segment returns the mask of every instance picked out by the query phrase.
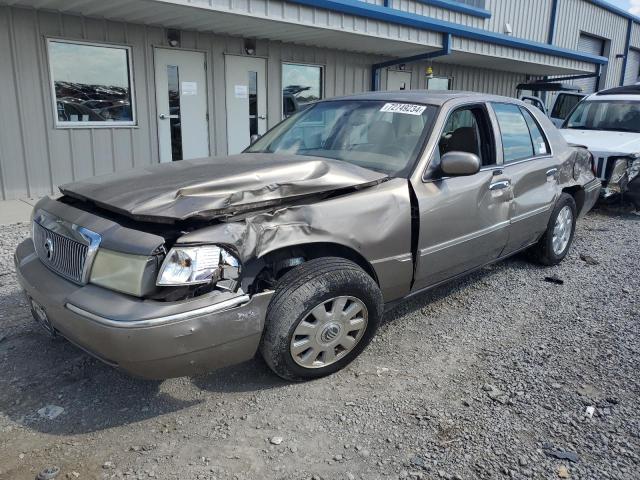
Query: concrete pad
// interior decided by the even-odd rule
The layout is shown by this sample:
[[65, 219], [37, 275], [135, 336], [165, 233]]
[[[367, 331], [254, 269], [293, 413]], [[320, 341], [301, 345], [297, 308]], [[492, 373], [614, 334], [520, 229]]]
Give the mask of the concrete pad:
[[0, 201], [0, 225], [4, 225], [23, 222], [29, 222], [33, 207], [27, 202], [20, 200], [9, 200], [7, 201]]

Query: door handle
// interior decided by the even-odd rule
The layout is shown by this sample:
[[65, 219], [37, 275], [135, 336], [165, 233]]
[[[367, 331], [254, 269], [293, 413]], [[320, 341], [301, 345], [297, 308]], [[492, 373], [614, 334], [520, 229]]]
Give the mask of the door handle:
[[505, 180], [496, 182], [490, 184], [489, 190], [493, 191], [505, 189], [510, 187], [511, 183], [509, 180]]
[[176, 119], [181, 117], [178, 115], [173, 115], [169, 114], [169, 115], [162, 113], [163, 114], [159, 114], [159, 119], [163, 120], [172, 119]]
[[259, 115], [258, 118], [262, 120], [265, 120], [267, 118], [266, 115]]
[[558, 168], [552, 168], [546, 171], [546, 176], [548, 177], [555, 176], [558, 171]]

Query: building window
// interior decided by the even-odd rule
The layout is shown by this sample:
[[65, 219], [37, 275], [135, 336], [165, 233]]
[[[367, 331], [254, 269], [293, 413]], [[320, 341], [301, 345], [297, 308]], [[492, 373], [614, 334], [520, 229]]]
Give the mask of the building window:
[[323, 66], [285, 63], [282, 66], [283, 106], [283, 117], [286, 118], [299, 111], [303, 110], [312, 102], [322, 99], [324, 95], [323, 74]]
[[56, 127], [98, 127], [131, 126], [136, 125], [131, 62], [131, 51], [129, 47], [48, 39], [48, 48], [50, 72], [54, 102], [54, 111]]
[[451, 78], [445, 77], [428, 77], [426, 86], [428, 90], [451, 90]]

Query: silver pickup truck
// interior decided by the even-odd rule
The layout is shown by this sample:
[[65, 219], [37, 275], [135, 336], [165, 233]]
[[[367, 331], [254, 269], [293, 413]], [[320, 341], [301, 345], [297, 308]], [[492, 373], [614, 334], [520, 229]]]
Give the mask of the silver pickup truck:
[[59, 334], [103, 361], [140, 377], [161, 378], [194, 374], [250, 359], [260, 350], [270, 368], [285, 379], [302, 380], [331, 374], [349, 363], [371, 342], [386, 306], [527, 249], [533, 259], [548, 266], [562, 261], [571, 246], [577, 219], [594, 206], [601, 187], [591, 170], [591, 156], [585, 149], [570, 147], [545, 116], [516, 99], [468, 93], [434, 93], [414, 91], [369, 93], [319, 102], [283, 121], [238, 156], [177, 162], [89, 179], [60, 187], [62, 198], [41, 200], [33, 210], [33, 235], [18, 246], [15, 261], [18, 278], [30, 301], [34, 317], [52, 333]]

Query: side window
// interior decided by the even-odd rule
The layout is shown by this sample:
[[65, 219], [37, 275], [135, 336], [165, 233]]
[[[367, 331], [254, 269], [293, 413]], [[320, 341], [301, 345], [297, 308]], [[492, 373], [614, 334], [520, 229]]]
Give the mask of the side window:
[[552, 110], [551, 117], [564, 120], [578, 103], [579, 103], [582, 98], [577, 95], [572, 95], [559, 93], [557, 98]]
[[529, 158], [534, 156], [534, 150], [528, 125], [518, 105], [494, 103], [493, 107], [497, 117], [501, 133], [503, 148], [504, 162], [506, 163]]
[[439, 157], [449, 152], [458, 151], [476, 154], [481, 160], [481, 165], [486, 166], [495, 164], [495, 154], [493, 146], [494, 144], [490, 131], [487, 115], [484, 107], [478, 106], [471, 106], [458, 109], [451, 114], [446, 123], [439, 142], [439, 147], [438, 151]]
[[521, 109], [523, 116], [524, 116], [528, 126], [533, 144], [535, 155], [547, 155], [550, 151], [549, 145], [541, 128], [530, 112], [525, 109]]

